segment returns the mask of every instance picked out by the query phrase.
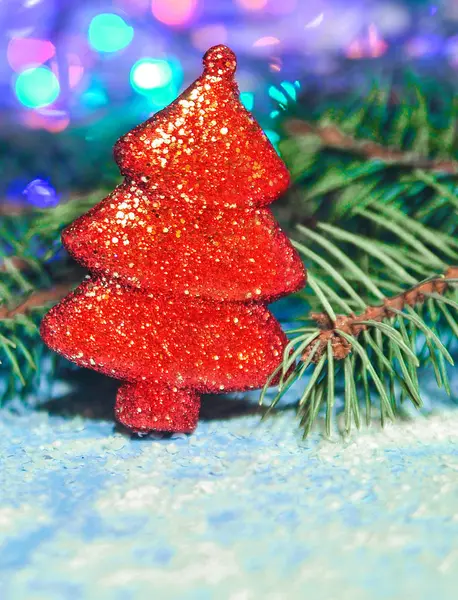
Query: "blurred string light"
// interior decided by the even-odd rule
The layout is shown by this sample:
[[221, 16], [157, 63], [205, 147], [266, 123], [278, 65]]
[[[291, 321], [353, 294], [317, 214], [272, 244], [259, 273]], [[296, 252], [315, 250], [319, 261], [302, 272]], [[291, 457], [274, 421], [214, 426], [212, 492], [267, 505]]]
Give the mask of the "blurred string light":
[[136, 63], [132, 68], [130, 78], [132, 87], [138, 92], [147, 94], [150, 90], [167, 86], [172, 81], [173, 75], [171, 67], [167, 61], [158, 59], [148, 58], [143, 58]]
[[297, 79], [294, 83], [287, 81], [282, 81], [279, 87], [271, 85], [268, 90], [269, 97], [273, 99], [278, 105], [278, 109], [273, 110], [270, 114], [270, 118], [274, 119], [279, 116], [280, 112], [286, 110], [291, 103], [295, 103], [297, 99], [297, 92], [300, 88], [300, 83]]
[[191, 39], [194, 47], [200, 51], [204, 52], [211, 46], [219, 44], [226, 44], [228, 40], [228, 34], [227, 29], [224, 24], [215, 23], [215, 24], [208, 25], [196, 28], [191, 31]]
[[58, 98], [60, 91], [59, 81], [54, 73], [49, 69], [45, 67], [29, 68], [20, 73], [17, 77], [15, 85], [15, 92], [18, 99], [24, 106], [31, 108], [37, 108], [46, 106], [51, 104]]
[[273, 72], [280, 72], [282, 68], [283, 62], [281, 58], [279, 57], [273, 57], [270, 63], [269, 64], [269, 69]]
[[131, 69], [130, 77], [131, 85], [136, 92], [147, 97], [155, 108], [162, 108], [171, 102], [176, 98], [178, 91], [183, 79], [183, 74], [180, 62], [172, 59], [167, 60], [145, 57], [136, 62]]
[[67, 111], [56, 109], [43, 108], [34, 110], [28, 111], [23, 115], [22, 121], [28, 128], [37, 130], [42, 129], [54, 133], [58, 133], [63, 131], [70, 125], [70, 119]]
[[280, 135], [275, 131], [267, 129], [265, 129], [264, 132], [265, 134], [276, 150], [278, 152], [279, 152], [278, 147], [278, 143], [280, 140]]
[[75, 88], [79, 84], [83, 77], [84, 73], [84, 68], [81, 59], [77, 54], [73, 53], [67, 53], [68, 75], [68, 81], [71, 88]]
[[242, 92], [240, 95], [240, 99], [245, 108], [249, 111], [252, 111], [254, 107], [254, 94], [251, 92]]
[[428, 36], [418, 36], [414, 37], [407, 42], [405, 48], [407, 55], [411, 58], [417, 58], [415, 59], [425, 58], [438, 55], [442, 49], [442, 44], [441, 39], [437, 36], [430, 35]]
[[26, 8], [30, 8], [38, 4], [44, 0], [24, 0], [23, 5]]
[[292, 83], [288, 81], [283, 81], [280, 85], [280, 87], [270, 86], [268, 92], [269, 96], [278, 103], [281, 107], [286, 108], [288, 104], [291, 100], [295, 102], [297, 99], [297, 91], [300, 87], [300, 82], [296, 81]]
[[50, 41], [30, 38], [14, 38], [9, 41], [7, 49], [7, 59], [9, 64], [14, 71], [19, 72], [23, 71], [28, 68], [39, 66], [43, 64], [55, 55], [55, 47]]
[[388, 49], [388, 45], [380, 35], [375, 24], [371, 24], [368, 28], [367, 36], [354, 40], [348, 47], [346, 53], [347, 58], [353, 59], [370, 58], [378, 58], [384, 55]]
[[256, 11], [261, 10], [265, 8], [268, 0], [236, 0], [236, 3], [242, 8], [249, 11]]
[[134, 36], [134, 29], [130, 26], [118, 15], [110, 13], [105, 13], [94, 16], [89, 26], [88, 36], [90, 45], [98, 52], [110, 53], [118, 51], [128, 46], [131, 42]]
[[286, 15], [292, 13], [297, 7], [297, 5], [300, 0], [268, 0], [266, 4], [266, 11], [272, 14], [277, 15]]
[[186, 25], [193, 17], [197, 8], [197, 0], [151, 0], [151, 10], [154, 17], [159, 21], [167, 25], [174, 26]]
[[115, 5], [119, 6], [119, 8], [129, 14], [142, 15], [150, 11], [151, 4], [151, 0], [114, 0]]
[[272, 36], [267, 36], [260, 38], [254, 42], [253, 47], [260, 47], [273, 46], [278, 45], [281, 41], [277, 38]]
[[59, 197], [56, 191], [48, 181], [37, 178], [30, 182], [23, 191], [23, 193], [28, 203], [41, 208], [49, 208], [57, 205], [59, 201]]
[[97, 85], [93, 85], [87, 90], [82, 94], [81, 99], [83, 104], [90, 109], [92, 108], [96, 109], [101, 107], [107, 104], [108, 100], [107, 95], [105, 91], [102, 87]]
[[408, 9], [397, 3], [389, 2], [383, 2], [375, 5], [370, 9], [368, 18], [369, 18], [371, 22], [376, 23], [379, 31], [385, 35], [401, 35], [407, 30], [411, 22], [411, 18]]
[[306, 24], [304, 28], [307, 29], [313, 29], [319, 26], [323, 22], [324, 18], [324, 12], [320, 12], [315, 18], [311, 20], [307, 23]]
[[157, 88], [151, 91], [148, 95], [148, 99], [154, 112], [164, 108], [174, 101], [177, 98], [178, 92], [177, 88], [172, 84], [161, 88]]
[[447, 42], [446, 49], [446, 54], [448, 58], [449, 63], [454, 67], [458, 67], [458, 36], [450, 37]]

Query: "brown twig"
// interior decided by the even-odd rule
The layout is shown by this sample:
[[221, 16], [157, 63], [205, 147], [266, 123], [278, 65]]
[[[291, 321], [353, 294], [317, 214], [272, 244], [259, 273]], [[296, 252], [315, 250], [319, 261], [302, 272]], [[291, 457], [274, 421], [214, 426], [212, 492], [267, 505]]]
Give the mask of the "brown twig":
[[32, 205], [23, 203], [13, 203], [2, 201], [0, 199], [0, 215], [7, 216], [17, 216], [25, 214], [29, 214], [34, 211], [34, 207]]
[[[9, 263], [9, 266], [20, 271], [23, 271], [29, 268], [29, 264], [27, 260], [21, 257], [13, 256], [8, 259]], [[4, 273], [8, 271], [8, 265], [0, 263], [0, 273]]]
[[40, 290], [33, 293], [17, 306], [10, 309], [4, 306], [0, 306], [0, 320], [10, 319], [19, 314], [26, 314], [35, 308], [40, 307], [53, 302], [57, 302], [61, 299], [74, 288], [74, 284], [65, 283], [58, 285], [53, 288], [46, 290]]
[[[458, 278], [458, 266], [450, 266], [443, 276], [421, 283], [402, 293], [384, 300], [383, 304], [376, 306], [370, 306], [361, 314], [338, 315], [334, 323], [326, 313], [312, 313], [311, 316], [322, 330], [317, 340], [320, 344], [314, 355], [313, 362], [318, 362], [325, 351], [329, 340], [331, 341], [334, 357], [338, 360], [342, 360], [351, 353], [351, 344], [336, 331], [340, 330], [357, 338], [361, 332], [367, 329], [367, 325], [360, 323], [368, 320], [380, 322], [393, 315], [391, 309], [402, 310], [407, 306], [414, 306], [423, 302], [428, 294], [435, 293], [443, 295], [449, 286], [447, 280]], [[306, 359], [311, 350], [310, 346], [301, 358]]]
[[406, 152], [393, 147], [387, 147], [369, 140], [359, 140], [343, 132], [336, 125], [318, 126], [308, 122], [296, 119], [292, 119], [284, 123], [285, 130], [291, 135], [312, 135], [317, 136], [325, 147], [332, 148], [357, 154], [366, 159], [380, 161], [390, 164], [396, 164], [424, 170], [449, 174], [458, 174], [458, 161], [451, 160], [429, 159], [410, 152]]

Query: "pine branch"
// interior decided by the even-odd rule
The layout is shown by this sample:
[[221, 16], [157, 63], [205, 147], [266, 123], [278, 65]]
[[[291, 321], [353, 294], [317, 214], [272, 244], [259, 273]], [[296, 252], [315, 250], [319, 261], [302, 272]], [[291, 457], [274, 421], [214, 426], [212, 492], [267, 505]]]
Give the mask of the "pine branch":
[[10, 206], [5, 207], [0, 226], [0, 406], [16, 399], [26, 402], [30, 395], [34, 395], [38, 386], [50, 381], [60, 360], [45, 348], [39, 335], [39, 321], [45, 309], [59, 300], [75, 287], [75, 282], [81, 279], [81, 273], [61, 250], [60, 233], [67, 215], [70, 222], [75, 214], [86, 210], [92, 199], [76, 199], [54, 214], [54, 210], [42, 211], [27, 207], [20, 210]]
[[387, 147], [383, 145], [369, 140], [359, 139], [345, 133], [336, 125], [316, 125], [312, 123], [292, 118], [284, 123], [285, 130], [289, 135], [298, 136], [314, 136], [318, 138], [323, 146], [354, 154], [364, 159], [381, 161], [389, 165], [397, 165], [439, 173], [458, 174], [458, 160], [428, 159], [410, 151], [405, 151], [392, 147]]
[[[431, 366], [438, 384], [451, 396], [446, 363], [454, 364], [447, 346], [453, 347], [458, 334], [457, 303], [452, 290], [458, 278], [458, 261], [458, 245], [456, 240], [458, 199], [456, 192], [458, 170], [456, 126], [458, 103], [444, 97], [435, 105], [414, 86], [407, 91], [408, 101], [403, 102], [389, 90], [376, 90], [357, 107], [334, 107], [316, 112], [314, 121], [310, 123], [310, 109], [302, 112], [307, 117], [302, 121], [285, 114], [281, 122], [290, 137], [280, 143], [280, 149], [295, 181], [293, 218], [300, 237], [293, 236], [293, 244], [301, 254], [309, 271], [309, 288], [299, 294], [305, 309], [297, 328], [289, 332], [291, 337], [276, 375], [280, 382], [266, 415], [291, 387], [305, 381], [296, 407], [305, 438], [323, 408], [326, 432], [330, 436], [334, 414], [342, 411], [345, 431], [361, 424], [361, 405], [365, 406], [366, 423], [370, 424], [374, 405], [378, 407], [382, 425], [401, 411], [403, 402], [408, 398], [418, 409], [422, 404], [418, 369]], [[432, 114], [437, 106], [447, 107], [443, 115]], [[268, 393], [267, 385], [261, 395], [261, 404]], [[299, 105], [291, 114], [302, 113]]]
[[[383, 304], [370, 306], [358, 314], [352, 313], [348, 315], [337, 315], [332, 321], [328, 313], [310, 313], [311, 317], [317, 324], [321, 332], [317, 338], [319, 345], [314, 351], [313, 362], [317, 364], [326, 350], [330, 341], [333, 355], [336, 360], [342, 360], [350, 354], [352, 350], [351, 344], [337, 332], [342, 331], [357, 338], [362, 332], [368, 329], [367, 321], [381, 322], [394, 316], [394, 311], [402, 311], [407, 306], [414, 307], [428, 299], [433, 294], [443, 295], [449, 288], [450, 284], [458, 281], [458, 266], [450, 266], [443, 276], [429, 279], [414, 286], [406, 291], [384, 299]], [[307, 360], [311, 351], [308, 347], [301, 360]]]

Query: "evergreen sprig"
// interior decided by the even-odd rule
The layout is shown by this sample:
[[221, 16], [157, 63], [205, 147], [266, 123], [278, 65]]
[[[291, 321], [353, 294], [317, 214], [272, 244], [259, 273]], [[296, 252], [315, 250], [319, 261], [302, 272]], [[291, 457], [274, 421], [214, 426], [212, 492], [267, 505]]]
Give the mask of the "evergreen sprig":
[[51, 210], [4, 211], [0, 227], [0, 406], [15, 397], [25, 398], [36, 389], [41, 377], [41, 366], [46, 355], [52, 367], [58, 364], [58, 356], [48, 351], [41, 342], [38, 326], [45, 311], [64, 296], [81, 281], [82, 276], [80, 271], [62, 250], [60, 235], [62, 229], [103, 197], [103, 190], [96, 194], [74, 199]]
[[[405, 100], [401, 103], [395, 90], [376, 88], [369, 98], [355, 107], [329, 108], [311, 120], [300, 119], [301, 103], [284, 113], [282, 124], [288, 135], [279, 148], [293, 175], [292, 238], [309, 271], [308, 287], [298, 295], [303, 302], [303, 324], [289, 332], [291, 339], [278, 372], [279, 387], [268, 409], [273, 409], [292, 384], [308, 376], [298, 401], [298, 414], [306, 437], [320, 411], [324, 411], [326, 433], [331, 436], [336, 394], [343, 380], [343, 414], [345, 431], [350, 431], [352, 423], [361, 426], [360, 404], [365, 405], [365, 420], [369, 424], [374, 403], [379, 407], [382, 424], [402, 411], [402, 403], [408, 398], [418, 409], [422, 406], [419, 368], [432, 366], [438, 385], [452, 395], [446, 364], [453, 364], [451, 348], [458, 335], [457, 295], [458, 269], [457, 215], [458, 147], [456, 131], [458, 105], [453, 96], [442, 95], [440, 99], [426, 97], [416, 85], [405, 88]], [[267, 391], [267, 385], [260, 396], [263, 403]]]

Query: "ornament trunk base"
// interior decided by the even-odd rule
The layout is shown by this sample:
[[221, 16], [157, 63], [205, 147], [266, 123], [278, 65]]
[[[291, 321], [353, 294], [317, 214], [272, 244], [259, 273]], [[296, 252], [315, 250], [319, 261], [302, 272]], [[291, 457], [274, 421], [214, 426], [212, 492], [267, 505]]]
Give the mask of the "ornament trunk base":
[[141, 383], [130, 383], [122, 385], [118, 392], [115, 408], [116, 419], [123, 425], [135, 432], [161, 431], [179, 433], [192, 433], [197, 426], [201, 401], [199, 394], [191, 390], [172, 388], [156, 383], [143, 382]]

